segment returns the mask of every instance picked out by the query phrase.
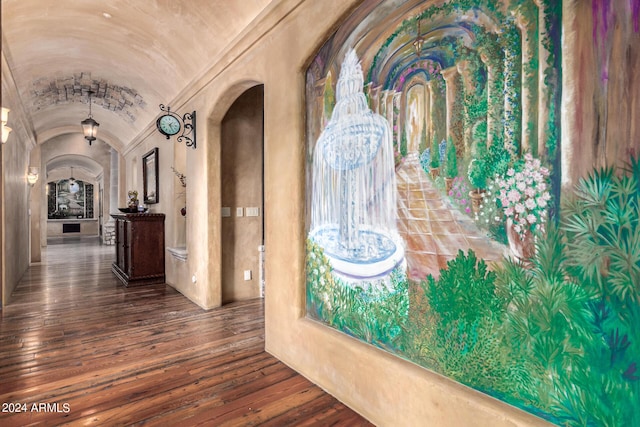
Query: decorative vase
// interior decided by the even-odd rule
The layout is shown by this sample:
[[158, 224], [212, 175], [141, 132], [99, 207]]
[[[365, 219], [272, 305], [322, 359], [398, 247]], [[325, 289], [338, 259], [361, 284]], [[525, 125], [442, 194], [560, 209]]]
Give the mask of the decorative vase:
[[448, 194], [451, 190], [453, 184], [454, 178], [444, 177], [445, 185], [446, 194]]
[[431, 167], [430, 170], [431, 177], [435, 180], [439, 175], [439, 168], [437, 168]]
[[515, 222], [510, 218], [508, 218], [505, 228], [510, 249], [513, 255], [520, 261], [526, 261], [532, 258], [535, 253], [535, 240], [531, 231], [528, 228], [523, 235], [519, 233], [515, 230]]
[[474, 189], [469, 192], [469, 195], [471, 199], [471, 203], [473, 212], [477, 214], [478, 213], [480, 212], [480, 208], [483, 200], [483, 197], [485, 190], [481, 189]]

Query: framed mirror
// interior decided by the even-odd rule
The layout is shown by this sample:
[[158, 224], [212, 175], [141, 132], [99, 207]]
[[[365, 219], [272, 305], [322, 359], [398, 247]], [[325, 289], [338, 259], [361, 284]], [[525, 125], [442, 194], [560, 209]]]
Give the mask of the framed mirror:
[[159, 149], [156, 147], [147, 153], [142, 157], [143, 175], [143, 200], [145, 204], [154, 204], [159, 202], [159, 184], [158, 179], [159, 175], [158, 154]]

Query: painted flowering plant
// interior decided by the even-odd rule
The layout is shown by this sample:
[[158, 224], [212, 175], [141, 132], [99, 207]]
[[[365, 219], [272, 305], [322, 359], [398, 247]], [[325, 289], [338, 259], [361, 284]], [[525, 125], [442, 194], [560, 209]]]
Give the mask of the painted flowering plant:
[[450, 198], [459, 209], [464, 210], [464, 213], [471, 214], [471, 205], [470, 201], [468, 197], [470, 188], [464, 177], [457, 177], [453, 180], [451, 189], [448, 194]]
[[524, 157], [524, 162], [520, 162], [513, 168], [509, 168], [504, 177], [499, 177], [496, 181], [500, 189], [499, 200], [507, 219], [511, 219], [514, 225], [514, 229], [523, 239], [530, 230], [544, 233], [548, 207], [551, 197], [548, 184], [549, 170], [542, 166], [539, 159], [534, 159], [532, 155], [528, 153]]

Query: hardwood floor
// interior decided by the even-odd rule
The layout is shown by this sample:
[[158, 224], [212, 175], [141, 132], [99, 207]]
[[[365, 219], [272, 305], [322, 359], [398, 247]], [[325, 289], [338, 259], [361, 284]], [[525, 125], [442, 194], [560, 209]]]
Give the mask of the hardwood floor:
[[1, 312], [0, 331], [0, 426], [53, 425], [133, 425], [296, 426], [362, 426], [371, 424], [264, 351], [264, 313], [262, 299], [236, 303], [205, 312], [166, 284], [124, 288], [110, 271], [115, 249], [97, 244], [97, 240], [84, 238], [71, 241], [52, 241], [43, 255], [43, 264], [31, 266], [14, 293], [11, 303]]

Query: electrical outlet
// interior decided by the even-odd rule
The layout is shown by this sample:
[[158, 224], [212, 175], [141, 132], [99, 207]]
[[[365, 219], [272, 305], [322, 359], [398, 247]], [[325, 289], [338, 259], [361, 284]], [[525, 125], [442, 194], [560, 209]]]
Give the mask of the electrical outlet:
[[251, 270], [245, 270], [244, 273], [244, 280], [246, 281], [250, 281], [252, 278], [252, 274]]

